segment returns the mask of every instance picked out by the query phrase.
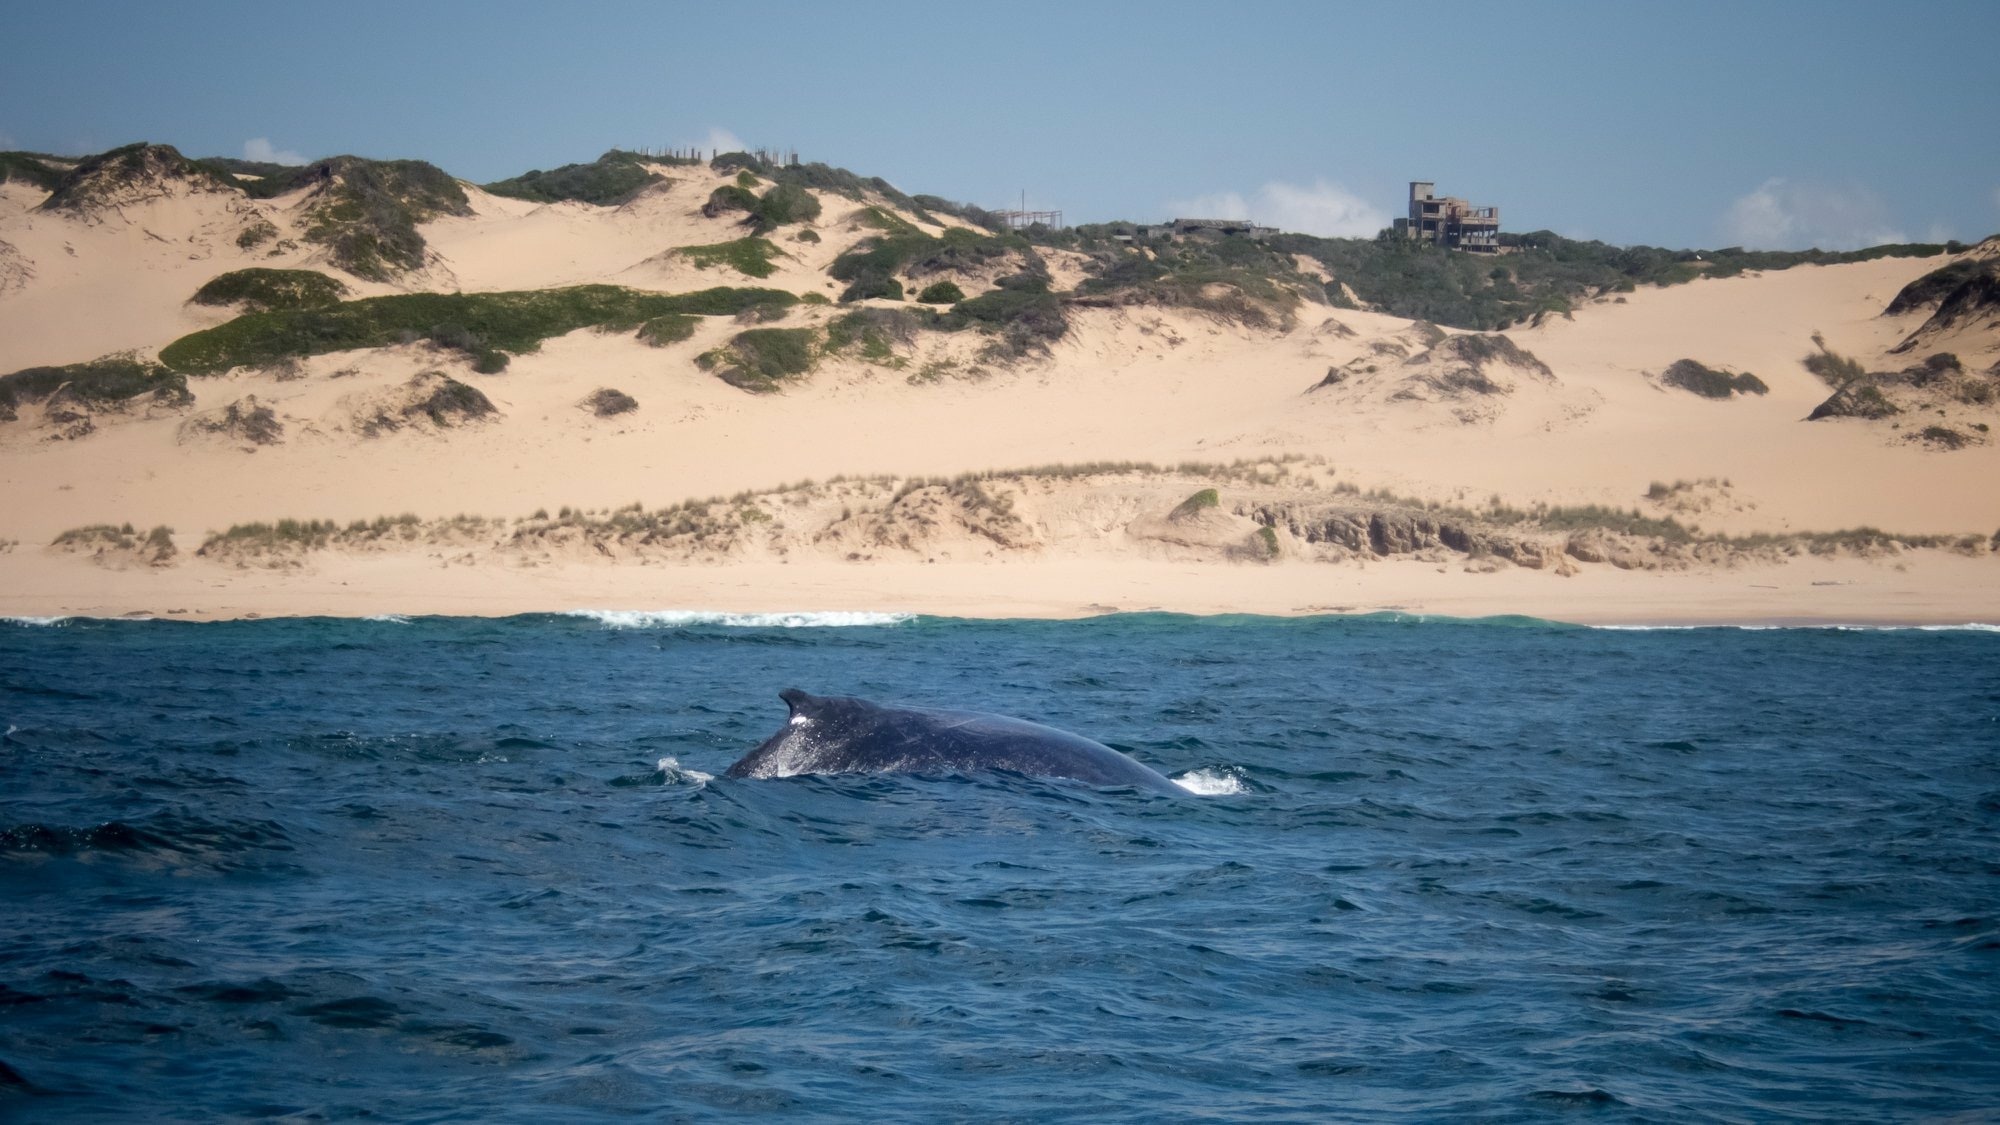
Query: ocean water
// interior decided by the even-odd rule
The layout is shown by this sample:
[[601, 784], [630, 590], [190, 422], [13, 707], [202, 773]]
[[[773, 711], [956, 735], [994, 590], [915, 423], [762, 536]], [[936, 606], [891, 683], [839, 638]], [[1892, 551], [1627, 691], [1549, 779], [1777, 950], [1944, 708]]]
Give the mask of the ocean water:
[[[0, 634], [0, 1118], [38, 1121], [395, 1120], [1534, 1120], [1580, 1116], [1623, 1121], [1992, 1119], [2000, 1105], [2000, 639], [1993, 630], [1595, 630], [1524, 621], [1110, 617], [1080, 622], [605, 614], [476, 619], [9, 622]], [[723, 769], [782, 723], [784, 687], [1027, 716], [1110, 742], [1194, 790], [1171, 799], [1012, 775], [723, 780]]]

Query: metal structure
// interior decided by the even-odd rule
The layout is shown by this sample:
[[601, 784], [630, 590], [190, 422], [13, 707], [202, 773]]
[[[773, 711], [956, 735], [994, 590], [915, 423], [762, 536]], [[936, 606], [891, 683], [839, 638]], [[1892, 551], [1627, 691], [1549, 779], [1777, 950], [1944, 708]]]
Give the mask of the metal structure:
[[1491, 206], [1476, 206], [1460, 198], [1435, 196], [1433, 182], [1411, 181], [1409, 187], [1408, 217], [1394, 220], [1393, 228], [1406, 237], [1454, 249], [1487, 253], [1498, 252], [1499, 208]]
[[1021, 209], [1009, 209], [990, 212], [1010, 229], [1023, 229], [1037, 225], [1053, 228], [1063, 228], [1063, 212], [1059, 210], [1047, 211], [1033, 211]]

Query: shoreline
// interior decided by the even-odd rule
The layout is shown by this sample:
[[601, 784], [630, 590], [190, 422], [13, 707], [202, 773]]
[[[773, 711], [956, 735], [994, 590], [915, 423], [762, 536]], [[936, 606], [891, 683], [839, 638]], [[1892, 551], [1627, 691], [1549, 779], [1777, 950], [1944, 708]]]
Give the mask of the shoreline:
[[572, 563], [526, 567], [399, 554], [330, 558], [308, 569], [266, 570], [201, 565], [113, 570], [72, 559], [17, 552], [0, 555], [0, 617], [18, 620], [75, 618], [207, 621], [305, 617], [505, 617], [525, 614], [902, 615], [991, 620], [1078, 620], [1118, 613], [1300, 617], [1397, 613], [1459, 620], [1511, 616], [1598, 627], [1935, 627], [2000, 626], [2000, 587], [1993, 560], [1920, 551], [1886, 559], [1818, 558], [1718, 569], [1634, 573], [1593, 565], [1567, 577], [1518, 567], [1480, 574], [1424, 561], [1259, 564], [1084, 558], [945, 563], [803, 561], [673, 565]]

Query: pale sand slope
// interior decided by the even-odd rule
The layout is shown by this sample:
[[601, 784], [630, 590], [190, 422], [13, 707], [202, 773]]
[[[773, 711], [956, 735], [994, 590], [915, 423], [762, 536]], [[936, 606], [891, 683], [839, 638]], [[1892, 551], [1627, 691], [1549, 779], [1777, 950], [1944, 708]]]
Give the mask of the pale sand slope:
[[[1220, 324], [1195, 314], [1145, 309], [1089, 312], [1053, 359], [971, 380], [912, 386], [903, 371], [838, 362], [782, 395], [749, 396], [694, 368], [692, 357], [740, 329], [714, 317], [692, 341], [662, 349], [591, 331], [552, 341], [495, 377], [455, 372], [489, 394], [504, 416], [495, 424], [445, 437], [403, 434], [365, 442], [329, 429], [338, 399], [453, 360], [421, 345], [312, 359], [313, 378], [284, 384], [254, 373], [191, 381], [202, 410], [254, 393], [293, 419], [287, 442], [252, 453], [218, 445], [177, 445], [173, 422], [111, 424], [80, 443], [40, 442], [13, 431], [0, 446], [0, 485], [11, 503], [5, 536], [36, 544], [82, 522], [168, 523], [188, 535], [276, 517], [353, 519], [393, 513], [519, 515], [538, 507], [660, 504], [834, 474], [929, 474], [1089, 460], [1223, 460], [1280, 453], [1322, 454], [1355, 484], [1444, 499], [1633, 505], [1654, 480], [1728, 478], [1741, 511], [1716, 510], [1705, 525], [1730, 530], [1833, 529], [1867, 524], [1910, 533], [1989, 532], [2000, 523], [2000, 446], [1940, 453], [1892, 440], [1881, 426], [1799, 420], [1823, 394], [1797, 363], [1814, 332], [1863, 334], [1875, 295], [1920, 274], [1931, 262], [1885, 261], [1638, 292], [1624, 305], [1602, 305], [1517, 337], [1558, 372], [1553, 385], [1524, 384], [1500, 401], [1497, 419], [1468, 427], [1433, 403], [1353, 404], [1308, 388], [1369, 336], [1402, 323], [1365, 313], [1328, 313], [1361, 331], [1353, 340], [1303, 327], [1280, 337]], [[1686, 354], [1759, 372], [1774, 387], [1772, 395], [1715, 402], [1657, 388], [1640, 376]], [[599, 422], [574, 405], [597, 386], [618, 387], [642, 403], [634, 414]], [[813, 323], [838, 310], [804, 308], [785, 323]]]

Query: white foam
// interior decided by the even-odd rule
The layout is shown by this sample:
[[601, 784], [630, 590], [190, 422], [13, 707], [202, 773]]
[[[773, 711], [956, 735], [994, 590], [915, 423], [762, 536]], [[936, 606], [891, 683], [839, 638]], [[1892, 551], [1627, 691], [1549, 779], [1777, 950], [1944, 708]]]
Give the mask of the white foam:
[[1181, 776], [1169, 779], [1190, 793], [1202, 796], [1232, 795], [1247, 792], [1248, 787], [1240, 776], [1229, 770], [1204, 768], [1189, 771]]
[[1765, 624], [1665, 625], [1593, 625], [1587, 627], [1602, 631], [1662, 632], [1705, 630], [1763, 631], [1816, 630], [1843, 632], [1981, 632], [2000, 633], [2000, 624], [1968, 622], [1959, 624], [1903, 625], [1836, 623], [1808, 623], [1788, 625]]
[[372, 615], [364, 617], [364, 621], [380, 623], [409, 624], [411, 619], [405, 615], [391, 613], [387, 614]]
[[576, 610], [565, 614], [595, 620], [608, 627], [617, 629], [678, 628], [693, 626], [716, 626], [750, 628], [783, 628], [883, 626], [900, 624], [911, 619], [913, 614], [851, 611], [756, 613], [733, 613], [691, 610], [643, 611], [613, 610]]
[[676, 758], [669, 756], [658, 760], [657, 771], [663, 775], [666, 784], [674, 784], [685, 782], [697, 785], [701, 785], [713, 780], [715, 776], [703, 772], [681, 767]]
[[28, 616], [0, 616], [0, 621], [24, 627], [60, 627], [73, 619], [69, 616], [52, 616], [48, 617]]

